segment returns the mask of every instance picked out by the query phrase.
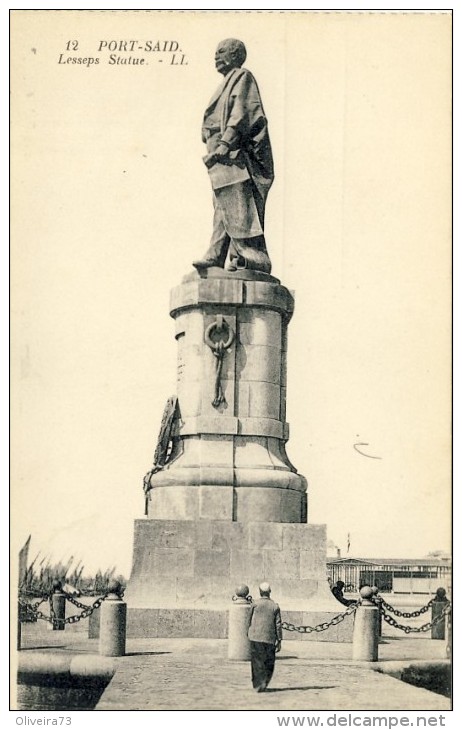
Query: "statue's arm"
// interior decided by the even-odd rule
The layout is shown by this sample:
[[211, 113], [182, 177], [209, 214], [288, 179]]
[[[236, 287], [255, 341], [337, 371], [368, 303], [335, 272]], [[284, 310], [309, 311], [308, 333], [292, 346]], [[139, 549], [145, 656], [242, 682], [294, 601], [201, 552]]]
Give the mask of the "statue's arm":
[[222, 142], [232, 150], [238, 149], [245, 145], [250, 130], [258, 116], [264, 117], [263, 111], [257, 85], [251, 73], [246, 71], [239, 79], [231, 90], [228, 107], [228, 117], [225, 121], [225, 128], [222, 135]]

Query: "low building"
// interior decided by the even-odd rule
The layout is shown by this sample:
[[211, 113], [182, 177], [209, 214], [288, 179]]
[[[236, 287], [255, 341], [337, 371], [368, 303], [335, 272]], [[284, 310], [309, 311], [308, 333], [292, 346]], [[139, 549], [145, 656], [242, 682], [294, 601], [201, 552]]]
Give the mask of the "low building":
[[345, 585], [344, 593], [357, 593], [363, 585], [378, 586], [380, 593], [411, 594], [434, 594], [437, 588], [442, 587], [449, 591], [451, 584], [452, 563], [450, 558], [393, 559], [359, 558], [348, 557], [344, 558], [327, 558], [327, 571], [333, 585], [340, 579]]

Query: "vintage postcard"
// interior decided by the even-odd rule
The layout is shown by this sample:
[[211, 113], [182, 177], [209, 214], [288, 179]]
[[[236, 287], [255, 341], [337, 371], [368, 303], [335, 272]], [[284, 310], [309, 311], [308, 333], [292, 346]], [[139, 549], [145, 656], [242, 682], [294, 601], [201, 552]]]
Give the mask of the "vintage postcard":
[[[272, 710], [282, 716], [325, 713], [413, 711], [438, 715], [450, 709], [451, 579], [451, 174], [452, 17], [450, 12], [294, 11], [18, 10], [11, 11], [11, 206], [12, 430], [11, 493], [12, 557], [21, 556], [11, 596], [19, 589], [18, 692], [13, 706], [22, 710]], [[81, 669], [82, 653], [92, 670]]]

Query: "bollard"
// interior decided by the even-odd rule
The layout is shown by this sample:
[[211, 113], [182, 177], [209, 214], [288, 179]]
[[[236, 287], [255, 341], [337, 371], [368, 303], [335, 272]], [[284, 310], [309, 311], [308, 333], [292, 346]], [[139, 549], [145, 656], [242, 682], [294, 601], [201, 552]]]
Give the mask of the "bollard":
[[60, 581], [54, 581], [53, 586], [53, 593], [51, 597], [51, 602], [54, 614], [56, 620], [48, 623], [48, 628], [51, 630], [65, 630], [65, 622], [64, 624], [66, 609], [66, 596], [62, 589], [62, 585]]
[[[436, 592], [436, 596], [432, 604], [432, 621], [441, 616], [448, 602], [446, 595], [446, 590], [443, 588], [438, 588]], [[442, 619], [433, 625], [431, 629], [431, 639], [444, 640], [445, 638], [445, 620]]]
[[40, 708], [40, 712], [71, 710], [93, 710], [113, 676], [116, 668], [114, 660], [96, 655], [65, 652], [39, 652], [35, 651], [21, 652], [18, 659], [16, 710], [27, 711]]
[[379, 610], [372, 600], [373, 592], [369, 586], [364, 586], [360, 591], [361, 601], [356, 611], [353, 632], [353, 660], [370, 662], [378, 660], [378, 624]]
[[229, 610], [228, 635], [228, 659], [236, 661], [250, 661], [250, 642], [247, 635], [252, 604], [252, 599], [249, 595], [249, 587], [244, 584], [237, 587], [233, 599], [233, 604]]
[[373, 595], [372, 599], [377, 606], [379, 610], [378, 619], [378, 636], [381, 637], [382, 635], [382, 621], [381, 604], [383, 603], [383, 599], [379, 595], [379, 590], [377, 586], [372, 586]]
[[121, 591], [121, 584], [117, 581], [111, 581], [108, 587], [109, 592], [107, 597], [101, 606], [99, 652], [103, 656], [125, 656], [126, 634], [126, 627], [127, 605], [120, 597]]

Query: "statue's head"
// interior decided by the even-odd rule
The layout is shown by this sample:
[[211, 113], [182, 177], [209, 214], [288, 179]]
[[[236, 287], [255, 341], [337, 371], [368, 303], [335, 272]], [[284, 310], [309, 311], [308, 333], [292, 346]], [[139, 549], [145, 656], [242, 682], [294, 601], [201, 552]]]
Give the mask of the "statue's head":
[[222, 74], [225, 75], [234, 68], [240, 68], [245, 61], [246, 57], [246, 49], [244, 44], [239, 40], [230, 38], [232, 39], [226, 39], [220, 42], [215, 53], [215, 63], [217, 71]]

